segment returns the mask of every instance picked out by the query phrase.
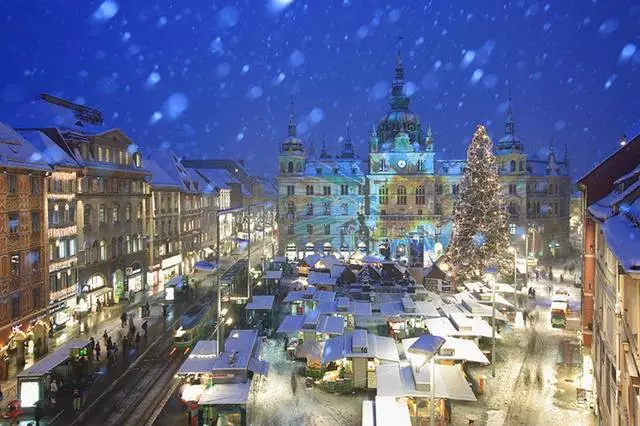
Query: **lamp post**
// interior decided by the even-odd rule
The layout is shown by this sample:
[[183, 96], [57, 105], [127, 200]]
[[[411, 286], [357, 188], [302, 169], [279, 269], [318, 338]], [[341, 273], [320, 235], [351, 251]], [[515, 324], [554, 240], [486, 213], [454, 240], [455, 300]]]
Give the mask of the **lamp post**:
[[492, 267], [493, 268], [487, 268], [485, 272], [492, 283], [492, 350], [491, 355], [492, 377], [496, 378], [495, 377], [495, 343], [496, 339], [495, 337], [496, 331], [496, 327], [495, 323], [496, 319], [495, 302], [495, 283], [495, 276], [497, 273], [497, 269]]
[[418, 370], [430, 360], [430, 391], [431, 395], [430, 414], [430, 426], [433, 426], [435, 421], [435, 360], [440, 349], [445, 342], [445, 339], [439, 336], [436, 336], [424, 334], [417, 339], [407, 350], [408, 354], [414, 354], [424, 358], [421, 363], [417, 367]]

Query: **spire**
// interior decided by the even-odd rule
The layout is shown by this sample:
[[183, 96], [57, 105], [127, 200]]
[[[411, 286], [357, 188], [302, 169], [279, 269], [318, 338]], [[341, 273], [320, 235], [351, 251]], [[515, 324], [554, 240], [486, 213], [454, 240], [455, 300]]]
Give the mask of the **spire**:
[[392, 111], [408, 111], [409, 103], [409, 99], [405, 94], [404, 68], [401, 57], [401, 48], [402, 38], [400, 35], [398, 42], [396, 61], [395, 74], [392, 86], [392, 90], [390, 104]]
[[288, 136], [293, 138], [297, 136], [297, 132], [295, 120], [296, 120], [294, 109], [293, 95], [291, 95], [290, 98], [290, 113], [288, 127]]
[[425, 141], [426, 149], [428, 151], [434, 150], [433, 149], [433, 142], [432, 129], [430, 124], [429, 124], [427, 129], [427, 133]]
[[508, 100], [507, 119], [505, 125], [505, 136], [515, 136], [515, 124], [513, 119], [512, 106], [512, 102], [511, 89], [509, 86], [508, 93]]
[[344, 140], [343, 152], [342, 153], [342, 158], [354, 158], [355, 156], [353, 146], [350, 135], [350, 127], [349, 123], [347, 123], [346, 134]]
[[329, 158], [329, 156], [326, 149], [326, 136], [324, 132], [323, 133], [323, 138], [322, 147], [321, 151], [320, 158], [323, 159]]
[[369, 148], [370, 152], [377, 152], [378, 150], [378, 145], [379, 141], [375, 125], [373, 125], [370, 139], [369, 144]]
[[568, 162], [569, 160], [568, 146], [565, 142], [564, 149], [564, 159], [563, 157], [564, 162]]

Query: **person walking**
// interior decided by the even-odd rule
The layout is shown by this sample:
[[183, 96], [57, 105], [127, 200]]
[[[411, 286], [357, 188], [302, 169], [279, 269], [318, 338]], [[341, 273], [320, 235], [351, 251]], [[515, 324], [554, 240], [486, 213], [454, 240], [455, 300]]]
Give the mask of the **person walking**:
[[73, 401], [73, 405], [74, 411], [78, 412], [80, 410], [81, 402], [81, 395], [79, 387], [76, 385], [74, 385], [72, 392]]
[[121, 317], [120, 315], [121, 323], [121, 328], [125, 328], [127, 321], [127, 317], [128, 319], [126, 312], [122, 312]]
[[34, 414], [35, 426], [39, 426], [40, 425], [40, 421], [42, 418], [42, 411], [41, 402], [39, 401], [38, 400], [35, 404], [35, 410]]
[[57, 402], [56, 398], [58, 390], [58, 386], [55, 379], [51, 381], [49, 390], [50, 400], [51, 405], [54, 407], [56, 406]]
[[140, 334], [138, 333], [137, 332], [135, 336], [136, 352], [139, 352], [140, 340]]
[[98, 341], [95, 346], [95, 351], [96, 361], [100, 361], [100, 353], [101, 351], [100, 342]]
[[144, 336], [146, 340], [148, 329], [148, 322], [146, 321], [144, 321], [141, 327], [144, 333]]
[[92, 335], [89, 340], [89, 352], [92, 353], [94, 351], [96, 343], [94, 338]]

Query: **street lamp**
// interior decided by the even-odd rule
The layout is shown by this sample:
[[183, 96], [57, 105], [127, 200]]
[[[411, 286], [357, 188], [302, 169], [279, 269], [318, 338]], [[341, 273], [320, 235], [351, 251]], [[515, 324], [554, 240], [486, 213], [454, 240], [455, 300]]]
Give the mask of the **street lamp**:
[[496, 319], [495, 300], [496, 286], [495, 277], [497, 273], [497, 268], [487, 268], [485, 272], [492, 283], [492, 353], [491, 359], [492, 371], [492, 377], [496, 378], [495, 377], [495, 339], [496, 327], [495, 323]]
[[[507, 250], [513, 252], [514, 256], [514, 278], [513, 276], [514, 282], [514, 296], [516, 312], [518, 308], [517, 283], [517, 249], [514, 249], [516, 248], [510, 246]], [[525, 260], [525, 265], [526, 263], [526, 258]]]
[[409, 347], [407, 351], [409, 354], [418, 356], [420, 360], [417, 364], [416, 369], [418, 370], [430, 360], [430, 391], [431, 395], [430, 414], [430, 426], [434, 426], [434, 421], [435, 413], [434, 409], [435, 401], [435, 362], [438, 352], [445, 342], [444, 338], [437, 336], [423, 334]]

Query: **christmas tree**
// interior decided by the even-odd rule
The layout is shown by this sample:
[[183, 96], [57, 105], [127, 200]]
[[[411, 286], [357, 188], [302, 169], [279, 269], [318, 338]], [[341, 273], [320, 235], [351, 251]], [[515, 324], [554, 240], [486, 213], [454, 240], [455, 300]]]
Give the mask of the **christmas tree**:
[[488, 266], [494, 266], [503, 272], [509, 265], [507, 252], [509, 245], [509, 237], [497, 169], [492, 148], [492, 142], [487, 134], [484, 126], [478, 125], [467, 151], [467, 158], [458, 196], [455, 206], [452, 241], [447, 252], [447, 260], [452, 269], [454, 282], [462, 283], [468, 280], [480, 280]]

